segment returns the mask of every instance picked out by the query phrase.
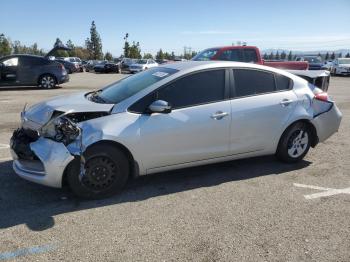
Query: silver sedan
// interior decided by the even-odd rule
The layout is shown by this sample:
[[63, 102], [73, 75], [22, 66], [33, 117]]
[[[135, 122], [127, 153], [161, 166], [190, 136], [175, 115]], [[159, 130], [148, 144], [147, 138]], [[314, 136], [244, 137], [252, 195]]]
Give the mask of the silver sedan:
[[299, 161], [306, 155], [310, 148], [325, 140], [338, 130], [342, 115], [328, 95], [305, 80], [288, 72], [268, 67], [244, 63], [211, 61], [193, 61], [162, 65], [123, 79], [98, 91], [57, 97], [33, 106], [22, 112], [22, 123], [11, 139], [11, 149], [14, 160], [13, 166], [16, 173], [25, 179], [52, 187], [60, 187], [66, 182], [79, 197], [96, 198], [112, 195], [121, 190], [130, 176], [139, 176], [169, 170], [250, 157], [275, 154], [278, 159], [291, 163]]

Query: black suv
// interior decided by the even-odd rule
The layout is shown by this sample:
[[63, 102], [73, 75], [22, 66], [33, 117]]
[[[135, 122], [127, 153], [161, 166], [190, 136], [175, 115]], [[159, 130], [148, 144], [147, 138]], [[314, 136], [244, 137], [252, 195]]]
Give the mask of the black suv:
[[55, 48], [44, 57], [31, 55], [13, 55], [7, 56], [0, 58], [0, 86], [37, 86], [48, 89], [53, 88], [57, 85], [69, 81], [69, 77], [64, 67], [61, 63], [49, 59], [49, 55], [55, 50], [63, 48]]

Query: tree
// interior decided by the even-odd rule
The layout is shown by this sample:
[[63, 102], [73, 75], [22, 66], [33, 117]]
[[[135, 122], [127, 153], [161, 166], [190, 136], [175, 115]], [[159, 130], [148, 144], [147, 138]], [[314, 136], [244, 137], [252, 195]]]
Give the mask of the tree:
[[56, 38], [56, 40], [54, 44], [54, 47], [61, 46], [63, 45], [62, 41], [58, 38]]
[[0, 57], [3, 56], [11, 54], [12, 51], [12, 47], [9, 39], [5, 37], [5, 35], [4, 34], [0, 34]]
[[331, 56], [331, 60], [334, 60], [335, 58], [335, 53], [333, 52]]
[[339, 53], [338, 58], [342, 58], [342, 53]]
[[128, 40], [129, 35], [130, 34], [126, 33], [124, 39], [125, 41], [124, 46], [123, 50], [124, 48], [124, 57], [129, 57], [130, 53], [130, 46]]
[[278, 51], [277, 51], [275, 56], [275, 60], [280, 60], [280, 56]]
[[152, 54], [148, 53], [144, 53], [143, 58], [146, 59], [153, 59], [153, 58]]
[[157, 53], [156, 55], [156, 59], [159, 60], [165, 59], [165, 58], [164, 54], [161, 48]]
[[280, 58], [283, 60], [285, 60], [287, 55], [286, 55], [285, 51], [282, 51]]
[[101, 60], [103, 57], [102, 46], [102, 42], [99, 34], [97, 31], [97, 29], [94, 21], [92, 21], [90, 29], [90, 38], [86, 39], [85, 44], [86, 42], [86, 47], [89, 51], [90, 55], [90, 58], [96, 60]]
[[268, 60], [268, 55], [265, 53], [264, 52], [263, 58], [264, 60]]
[[140, 59], [142, 58], [140, 46], [139, 42], [137, 42], [133, 41], [133, 43], [129, 49], [129, 57], [132, 58]]
[[327, 52], [325, 56], [325, 57], [326, 62], [329, 58], [329, 53]]
[[350, 58], [350, 53], [348, 52], [345, 57], [348, 58]]
[[293, 57], [292, 55], [292, 51], [290, 51], [288, 55], [288, 61], [292, 61]]
[[104, 59], [108, 61], [112, 61], [113, 59], [113, 57], [111, 53], [107, 51], [104, 57]]
[[274, 60], [274, 56], [273, 52], [271, 52], [268, 59], [270, 60]]

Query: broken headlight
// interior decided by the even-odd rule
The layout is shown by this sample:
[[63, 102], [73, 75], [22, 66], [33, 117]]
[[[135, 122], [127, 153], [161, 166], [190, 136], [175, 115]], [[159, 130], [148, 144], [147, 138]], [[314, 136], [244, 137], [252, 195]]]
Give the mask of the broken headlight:
[[58, 142], [61, 142], [66, 145], [70, 144], [72, 142], [77, 139], [80, 134], [80, 129], [76, 124], [63, 114], [51, 120], [45, 125], [41, 128], [40, 133], [41, 136], [52, 139]]

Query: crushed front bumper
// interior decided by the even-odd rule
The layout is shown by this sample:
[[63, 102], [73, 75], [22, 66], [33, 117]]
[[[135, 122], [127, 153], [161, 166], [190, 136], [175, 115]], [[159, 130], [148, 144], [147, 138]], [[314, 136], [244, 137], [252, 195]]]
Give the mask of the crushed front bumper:
[[[21, 140], [15, 132], [11, 139], [10, 148], [11, 153], [14, 160], [13, 164], [13, 168], [16, 173], [17, 174], [24, 179], [47, 186], [59, 188], [62, 187], [62, 180], [65, 168], [74, 158], [63, 143], [56, 142], [50, 139], [41, 137], [34, 141], [30, 141], [24, 144], [23, 139]], [[19, 149], [17, 145], [20, 141], [22, 144], [22, 149]], [[21, 150], [26, 147], [25, 154]]]
[[341, 122], [342, 116], [342, 114], [335, 104], [334, 102], [332, 106], [327, 112], [321, 114], [317, 116], [311, 121], [315, 127], [316, 129], [319, 142], [323, 142], [336, 132], [338, 131]]

